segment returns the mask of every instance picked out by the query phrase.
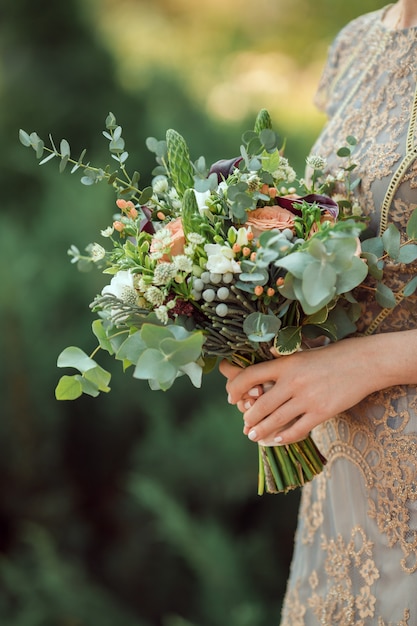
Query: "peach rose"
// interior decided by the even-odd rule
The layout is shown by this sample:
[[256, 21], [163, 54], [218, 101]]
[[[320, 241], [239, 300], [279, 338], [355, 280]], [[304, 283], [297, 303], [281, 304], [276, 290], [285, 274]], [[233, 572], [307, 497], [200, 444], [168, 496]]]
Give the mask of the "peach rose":
[[262, 232], [274, 229], [278, 229], [282, 230], [288, 228], [293, 231], [295, 215], [288, 210], [279, 206], [265, 206], [249, 212], [247, 221], [245, 225], [246, 227], [250, 227], [255, 237], [259, 237]]
[[[185, 240], [185, 236], [184, 232], [181, 218], [177, 218], [164, 225], [164, 228], [170, 232], [171, 243], [170, 246], [170, 254], [164, 254], [159, 260], [162, 262], [171, 262], [171, 256], [176, 256], [184, 253]], [[151, 253], [156, 251], [157, 247], [154, 241], [152, 241], [150, 251]]]

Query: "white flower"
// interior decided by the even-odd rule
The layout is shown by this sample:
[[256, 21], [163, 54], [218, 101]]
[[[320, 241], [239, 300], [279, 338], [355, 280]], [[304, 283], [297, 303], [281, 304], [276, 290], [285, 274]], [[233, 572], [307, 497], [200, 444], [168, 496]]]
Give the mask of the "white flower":
[[207, 205], [207, 201], [210, 197], [211, 193], [209, 190], [204, 192], [199, 192], [195, 190], [194, 189], [194, 193], [196, 198], [197, 204], [200, 214], [203, 214], [209, 210]]
[[311, 154], [306, 159], [306, 163], [307, 167], [308, 167], [315, 170], [319, 170], [323, 169], [326, 165], [326, 159], [319, 155]]
[[236, 239], [236, 243], [240, 246], [242, 247], [247, 246], [249, 242], [248, 237], [248, 233], [252, 233], [250, 225], [248, 228], [244, 227], [237, 229], [235, 227], [231, 227], [231, 229], [233, 229]]
[[172, 263], [166, 262], [161, 263], [157, 264], [154, 271], [153, 282], [156, 285], [165, 285], [169, 283], [175, 276], [177, 272], [176, 266]]
[[106, 253], [106, 251], [102, 246], [97, 243], [91, 243], [88, 249], [91, 258], [93, 262], [97, 262], [101, 260], [105, 257]]
[[164, 293], [157, 287], [151, 285], [144, 294], [145, 299], [151, 304], [156, 307], [156, 306], [160, 306], [164, 303], [165, 297]]
[[191, 259], [185, 255], [176, 255], [173, 259], [173, 263], [176, 268], [178, 271], [182, 271], [187, 273], [191, 273], [193, 269], [193, 263]]
[[155, 313], [158, 320], [162, 322], [163, 324], [167, 324], [169, 319], [168, 314], [168, 310], [166, 306], [165, 305], [161, 305], [155, 309]]
[[132, 305], [136, 304], [137, 298], [137, 293], [134, 287], [133, 276], [132, 272], [128, 270], [121, 270], [115, 274], [111, 280], [110, 284], [103, 288], [101, 294], [104, 295], [112, 295], [124, 302]]
[[234, 259], [234, 252], [230, 247], [217, 244], [205, 244], [204, 249], [208, 257], [206, 264], [206, 269], [211, 272], [220, 274], [224, 274], [229, 272], [236, 273], [240, 273], [241, 271], [240, 265]]
[[105, 229], [100, 231], [102, 236], [107, 238], [112, 236], [112, 235], [114, 231], [114, 227], [113, 226], [109, 226]]
[[154, 192], [158, 194], [162, 194], [168, 191], [169, 186], [167, 177], [162, 175], [158, 175], [160, 176], [156, 176], [154, 180], [152, 181], [152, 185]]
[[196, 245], [200, 245], [204, 243], [205, 239], [203, 236], [198, 233], [194, 232], [190, 233], [188, 233], [187, 238], [190, 243]]

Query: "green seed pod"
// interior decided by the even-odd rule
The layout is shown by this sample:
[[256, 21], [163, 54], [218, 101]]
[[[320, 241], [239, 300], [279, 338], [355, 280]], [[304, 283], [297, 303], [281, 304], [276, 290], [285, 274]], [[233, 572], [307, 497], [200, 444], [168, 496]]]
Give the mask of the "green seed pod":
[[168, 164], [169, 170], [173, 185], [177, 191], [181, 199], [186, 189], [193, 187], [194, 183], [193, 174], [193, 170], [190, 158], [188, 147], [183, 137], [176, 130], [169, 129], [166, 134], [167, 148]]
[[262, 130], [267, 129], [272, 129], [272, 122], [269, 113], [266, 109], [261, 109], [258, 114], [255, 121], [254, 130], [259, 134]]

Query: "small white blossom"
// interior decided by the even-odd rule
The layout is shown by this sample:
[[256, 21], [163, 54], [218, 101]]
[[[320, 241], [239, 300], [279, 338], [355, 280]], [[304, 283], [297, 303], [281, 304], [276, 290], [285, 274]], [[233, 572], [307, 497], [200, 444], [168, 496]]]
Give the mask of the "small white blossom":
[[273, 173], [274, 179], [279, 180], [284, 180], [289, 183], [290, 183], [296, 180], [296, 174], [294, 169], [290, 166], [288, 160], [284, 157], [280, 157], [279, 167]]
[[155, 286], [151, 286], [145, 291], [144, 296], [147, 301], [154, 306], [161, 306], [164, 302], [165, 296], [162, 290]]
[[314, 170], [319, 170], [323, 169], [326, 165], [327, 164], [326, 159], [319, 155], [310, 154], [306, 159], [306, 166]]
[[101, 260], [105, 257], [106, 253], [106, 251], [102, 246], [97, 243], [93, 243], [89, 246], [88, 251], [93, 262], [97, 262]]
[[114, 231], [114, 227], [113, 226], [109, 226], [105, 229], [100, 231], [102, 236], [107, 238], [112, 236], [112, 235]]
[[165, 285], [169, 283], [175, 276], [177, 272], [177, 267], [173, 264], [175, 263], [164, 262], [157, 264], [154, 271], [153, 282], [156, 285]]
[[162, 194], [167, 192], [169, 188], [168, 180], [166, 176], [160, 175], [156, 176], [154, 180], [152, 181], [152, 185], [153, 189], [156, 194]]
[[184, 254], [191, 258], [193, 257], [195, 252], [196, 246], [193, 244], [189, 244], [184, 246]]
[[176, 255], [173, 259], [173, 263], [177, 270], [182, 272], [191, 273], [193, 269], [193, 264], [191, 259], [185, 255]]
[[169, 320], [167, 306], [163, 305], [161, 305], [155, 309], [155, 313], [158, 320], [162, 322], [163, 324], [167, 324]]
[[198, 233], [194, 232], [187, 234], [187, 238], [190, 244], [198, 245], [202, 245], [205, 241], [204, 237]]

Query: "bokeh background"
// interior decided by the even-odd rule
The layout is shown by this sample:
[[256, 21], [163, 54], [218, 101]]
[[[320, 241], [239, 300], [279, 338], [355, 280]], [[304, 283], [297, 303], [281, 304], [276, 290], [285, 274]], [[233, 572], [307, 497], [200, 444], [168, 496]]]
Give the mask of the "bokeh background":
[[107, 143], [101, 134], [109, 110], [123, 127], [132, 168], [141, 170], [144, 185], [149, 183], [154, 162], [144, 143], [148, 135], [161, 139], [169, 126], [186, 136], [193, 158], [204, 154], [208, 161], [235, 156], [243, 130], [251, 128], [258, 109], [269, 109], [276, 129], [287, 141], [287, 155], [298, 169], [324, 121], [311, 104], [329, 43], [342, 25], [359, 14], [385, 5], [378, 0], [119, 0], [0, 0], [0, 377], [0, 626], [225, 626], [266, 626], [277, 624], [291, 555], [299, 494], [256, 496], [257, 450], [241, 433], [241, 417], [226, 401], [223, 382], [216, 371], [205, 379], [203, 390], [196, 391], [182, 378], [172, 391], [151, 393], [145, 384], [122, 375], [115, 364], [111, 395], [62, 404], [55, 401], [56, 357], [64, 346], [74, 343], [88, 351], [96, 347], [89, 328], [93, 318], [87, 305], [108, 280], [99, 273], [80, 274], [70, 262], [66, 251], [72, 243], [83, 249], [111, 220], [115, 198], [105, 186], [82, 187], [78, 173], [60, 175], [55, 161], [39, 168], [34, 153], [18, 143], [18, 128], [69, 140], [75, 153], [86, 147], [90, 161], [103, 166], [108, 162]]

